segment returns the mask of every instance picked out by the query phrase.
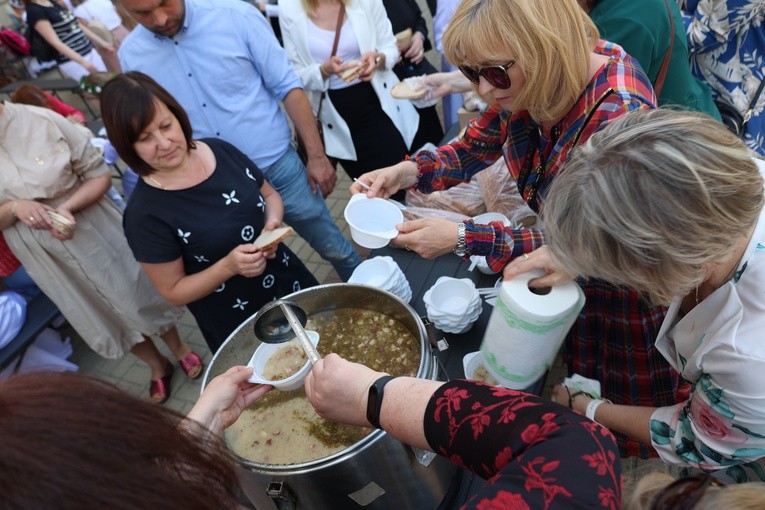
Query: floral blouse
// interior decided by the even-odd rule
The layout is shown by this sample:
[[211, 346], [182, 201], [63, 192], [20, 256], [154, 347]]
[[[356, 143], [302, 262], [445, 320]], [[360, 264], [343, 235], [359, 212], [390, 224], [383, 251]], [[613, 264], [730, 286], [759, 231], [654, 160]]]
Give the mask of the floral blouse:
[[[659, 408], [653, 413], [650, 424], [652, 444], [666, 463], [717, 471], [716, 476], [738, 482], [750, 480], [765, 481], [765, 343], [762, 338], [765, 327], [765, 301], [762, 296], [765, 285], [765, 211], [763, 211], [745, 253], [733, 278], [700, 303], [682, 318], [677, 318], [682, 297], [675, 298], [669, 309], [657, 341], [657, 347], [683, 377], [695, 386], [690, 400], [668, 407]], [[765, 174], [765, 162], [758, 161], [761, 173]]]
[[[709, 84], [715, 98], [733, 106], [744, 115], [760, 83], [765, 77], [765, 0], [680, 0], [688, 38], [692, 70], [695, 75]], [[750, 148], [761, 155], [765, 155], [765, 90], [759, 94], [752, 116], [747, 125], [745, 141]]]
[[598, 424], [555, 403], [527, 393], [486, 385], [475, 381], [457, 380], [442, 385], [432, 396], [425, 413], [424, 428], [427, 440], [432, 450], [486, 479], [487, 483], [474, 492], [462, 508], [468, 509], [522, 509], [621, 508], [621, 464], [614, 439], [609, 431]]

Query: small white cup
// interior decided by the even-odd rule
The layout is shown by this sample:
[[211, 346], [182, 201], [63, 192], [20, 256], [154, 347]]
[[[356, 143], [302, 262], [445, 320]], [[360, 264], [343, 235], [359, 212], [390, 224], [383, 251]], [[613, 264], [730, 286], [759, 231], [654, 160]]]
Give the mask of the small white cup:
[[[253, 373], [247, 381], [255, 383], [272, 385], [276, 389], [282, 391], [292, 391], [301, 387], [312, 366], [310, 360], [307, 360], [303, 366], [296, 373], [289, 377], [275, 381], [264, 379], [262, 376], [263, 371], [270, 358], [280, 349], [286, 345], [286, 343], [271, 344], [261, 343], [251, 358], [247, 366], [253, 368]], [[316, 331], [306, 330], [306, 333], [309, 339], [314, 346], [318, 344], [320, 336]]]
[[351, 236], [356, 243], [367, 248], [374, 249], [386, 246], [398, 233], [395, 226], [404, 221], [403, 213], [398, 207], [387, 200], [379, 198], [368, 198], [364, 193], [358, 193], [351, 197], [344, 211], [344, 217], [350, 228]]

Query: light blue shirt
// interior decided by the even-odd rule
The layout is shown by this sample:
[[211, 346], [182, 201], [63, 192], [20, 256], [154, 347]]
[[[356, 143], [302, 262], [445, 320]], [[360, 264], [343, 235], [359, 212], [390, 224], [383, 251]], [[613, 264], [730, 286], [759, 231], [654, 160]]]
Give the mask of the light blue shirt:
[[240, 0], [185, 0], [186, 11], [183, 28], [172, 38], [156, 35], [142, 26], [137, 26], [121, 46], [118, 55], [124, 71], [140, 71], [150, 76], [168, 90], [186, 110], [191, 122], [194, 138], [215, 137], [229, 142], [247, 154], [261, 169], [266, 170], [286, 152], [290, 144], [291, 134], [287, 118], [279, 103], [293, 89], [303, 87], [266, 19], [252, 5]]

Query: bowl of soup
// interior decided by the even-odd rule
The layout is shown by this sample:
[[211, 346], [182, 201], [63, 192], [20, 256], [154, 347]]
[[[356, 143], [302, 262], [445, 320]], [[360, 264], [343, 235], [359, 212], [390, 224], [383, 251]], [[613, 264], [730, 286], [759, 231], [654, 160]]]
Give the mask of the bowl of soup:
[[[262, 343], [255, 351], [247, 366], [253, 367], [253, 375], [249, 378], [249, 382], [272, 385], [276, 389], [282, 391], [293, 391], [303, 386], [306, 377], [310, 371], [311, 367], [308, 357], [298, 340], [295, 338], [282, 343], [271, 344]], [[305, 331], [313, 346], [318, 346], [320, 336], [316, 331]]]

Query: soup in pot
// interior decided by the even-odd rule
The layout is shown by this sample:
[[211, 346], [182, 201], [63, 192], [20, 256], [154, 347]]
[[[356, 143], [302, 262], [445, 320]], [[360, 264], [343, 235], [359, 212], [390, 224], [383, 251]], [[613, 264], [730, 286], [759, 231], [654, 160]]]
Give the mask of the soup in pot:
[[[338, 424], [317, 415], [306, 398], [304, 388], [290, 392], [271, 391], [243, 413], [236, 423], [226, 430], [226, 439], [232, 450], [240, 456], [254, 462], [266, 464], [291, 464], [308, 462], [331, 455], [357, 442], [370, 433], [373, 429]], [[310, 316], [306, 329], [317, 330], [322, 337], [317, 349], [323, 355], [334, 352], [347, 359], [396, 376], [415, 376], [420, 364], [420, 342], [400, 322], [383, 313], [364, 309], [343, 308]]]

